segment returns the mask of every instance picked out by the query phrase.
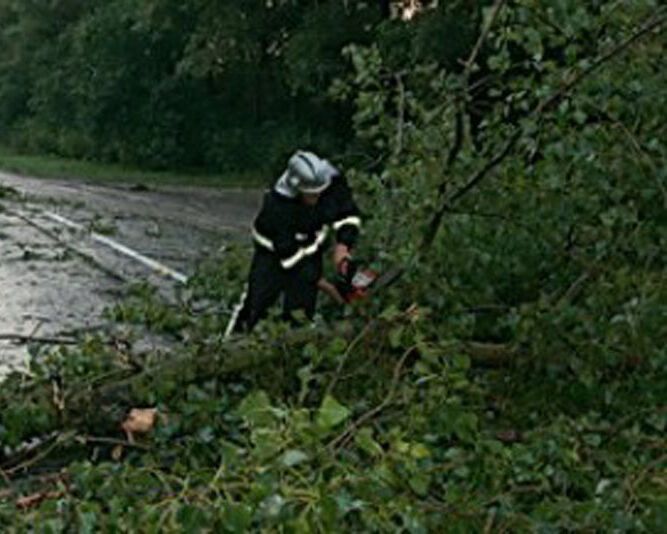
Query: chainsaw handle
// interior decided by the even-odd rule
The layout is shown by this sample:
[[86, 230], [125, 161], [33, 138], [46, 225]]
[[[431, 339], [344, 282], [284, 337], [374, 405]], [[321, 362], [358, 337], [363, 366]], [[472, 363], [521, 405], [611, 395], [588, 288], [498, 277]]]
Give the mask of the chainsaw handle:
[[356, 262], [348, 255], [343, 258], [336, 266], [336, 270], [338, 275], [346, 279], [351, 280], [352, 277], [357, 268]]
[[317, 285], [318, 289], [330, 296], [337, 304], [344, 305], [348, 302], [347, 301], [336, 287], [336, 286], [324, 278], [319, 279]]

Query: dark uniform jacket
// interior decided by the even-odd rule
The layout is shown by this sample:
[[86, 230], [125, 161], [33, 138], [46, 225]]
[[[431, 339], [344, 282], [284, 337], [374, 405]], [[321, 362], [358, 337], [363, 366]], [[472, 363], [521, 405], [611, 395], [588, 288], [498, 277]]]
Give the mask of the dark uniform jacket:
[[330, 234], [335, 235], [336, 241], [353, 247], [359, 233], [360, 215], [344, 177], [338, 175], [333, 178], [330, 186], [323, 192], [315, 206], [306, 206], [298, 197], [292, 198], [273, 189], [265, 194], [262, 207], [255, 220], [252, 233], [255, 244], [255, 251], [249, 275], [248, 289], [234, 327], [236, 331], [250, 331], [261, 318], [266, 316], [268, 309], [283, 294], [283, 317], [289, 321], [298, 323], [292, 312], [302, 310], [309, 319], [314, 316], [318, 289], [317, 283], [322, 275], [322, 256]]
[[289, 198], [273, 190], [266, 192], [261, 210], [254, 222], [253, 233], [254, 242], [259, 248], [273, 252], [278, 258], [283, 269], [290, 270], [307, 258], [320, 254], [326, 245], [328, 237], [333, 234], [337, 242], [345, 244], [350, 247], [355, 246], [361, 222], [359, 209], [353, 199], [350, 189], [343, 175], [333, 177], [332, 184], [323, 192], [316, 206], [306, 206], [297, 198]]

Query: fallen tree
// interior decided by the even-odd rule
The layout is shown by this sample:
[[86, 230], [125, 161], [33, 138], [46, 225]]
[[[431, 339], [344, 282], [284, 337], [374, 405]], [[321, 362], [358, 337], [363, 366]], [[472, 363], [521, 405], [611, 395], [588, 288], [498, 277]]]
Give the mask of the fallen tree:
[[[35, 440], [31, 447], [20, 446], [0, 463], [0, 468], [12, 475], [27, 472], [53, 453], [69, 446], [119, 444], [123, 424], [132, 408], [151, 406], [169, 406], [171, 400], [190, 385], [203, 383], [208, 380], [231, 381], [244, 375], [256, 375], [274, 367], [286, 358], [297, 361], [304, 348], [321, 351], [334, 339], [341, 344], [340, 358], [330, 363], [328, 372], [332, 377], [327, 393], [332, 393], [346, 365], [352, 367], [360, 362], [347, 356], [361, 343], [365, 343], [364, 354], [380, 353], [387, 344], [392, 327], [411, 321], [412, 310], [390, 320], [374, 319], [359, 331], [352, 323], [342, 322], [335, 328], [305, 328], [282, 332], [276, 338], [264, 335], [232, 338], [228, 340], [218, 338], [190, 344], [190, 348], [180, 347], [161, 359], [147, 353], [129, 358], [127, 353], [104, 341], [98, 345], [106, 350], [98, 356], [108, 360], [104, 372], [77, 380], [64, 380], [58, 371], [28, 379], [19, 373], [9, 380], [0, 394], [0, 406], [8, 406], [17, 395], [38, 414], [41, 423], [32, 427], [28, 424], [20, 440], [24, 443]], [[507, 345], [475, 342], [462, 342], [449, 346], [450, 355], [466, 354], [474, 364], [489, 366], [505, 365], [519, 353]], [[410, 352], [412, 362], [419, 358], [419, 347], [413, 347]]]

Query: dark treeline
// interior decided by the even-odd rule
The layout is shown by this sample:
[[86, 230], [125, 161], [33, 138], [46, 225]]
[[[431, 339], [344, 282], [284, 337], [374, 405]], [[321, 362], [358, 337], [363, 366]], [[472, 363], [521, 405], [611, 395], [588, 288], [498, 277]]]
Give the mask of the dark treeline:
[[[444, 18], [436, 8], [408, 25], [396, 16], [398, 6], [386, 1], [365, 2], [294, 0], [211, 1], [145, 0], [0, 0], [0, 143], [28, 152], [134, 165], [147, 168], [185, 168], [220, 171], [261, 170], [279, 162], [296, 146], [307, 145], [331, 154], [343, 154], [353, 137], [352, 106], [329, 99], [328, 87], [350, 67], [342, 51], [347, 44], [376, 44], [384, 49], [394, 48], [397, 63], [433, 58], [452, 65], [469, 44], [470, 26], [477, 24], [478, 6], [467, 1]], [[431, 39], [432, 34], [445, 31], [446, 39]]]

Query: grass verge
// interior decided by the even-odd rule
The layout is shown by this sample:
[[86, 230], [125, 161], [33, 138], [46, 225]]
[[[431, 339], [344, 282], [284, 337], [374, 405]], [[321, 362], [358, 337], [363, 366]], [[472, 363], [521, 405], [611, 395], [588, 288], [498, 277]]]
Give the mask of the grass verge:
[[214, 187], [256, 188], [265, 185], [265, 175], [259, 171], [219, 174], [196, 172], [149, 171], [123, 166], [70, 159], [53, 156], [20, 154], [5, 147], [0, 147], [0, 171], [25, 175], [40, 178], [70, 179], [102, 184], [124, 184], [154, 186], [175, 186], [180, 185]]

